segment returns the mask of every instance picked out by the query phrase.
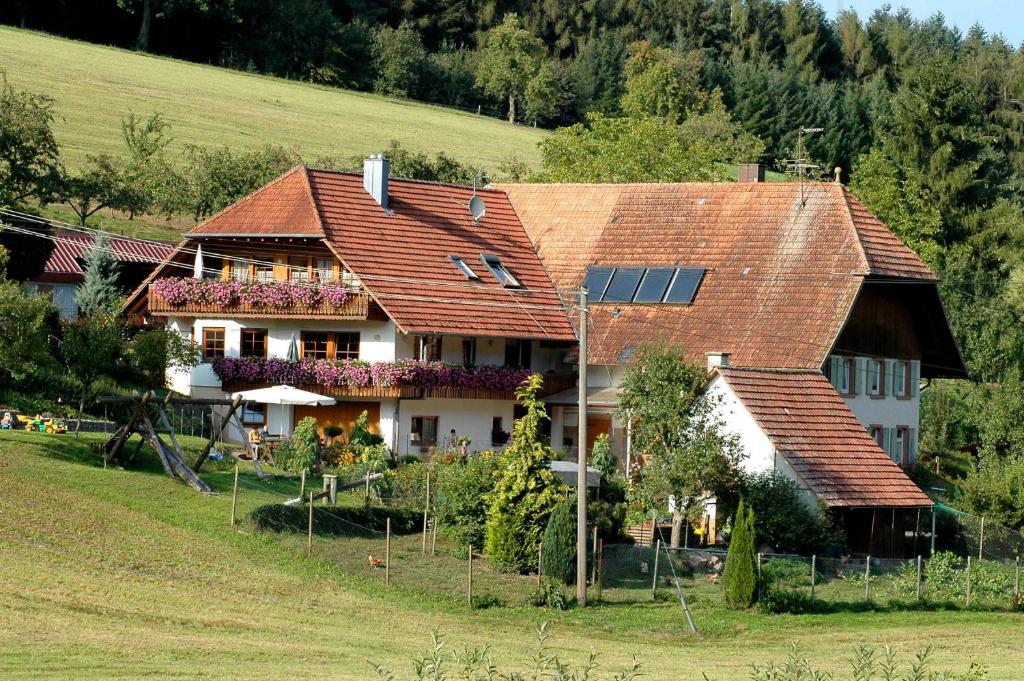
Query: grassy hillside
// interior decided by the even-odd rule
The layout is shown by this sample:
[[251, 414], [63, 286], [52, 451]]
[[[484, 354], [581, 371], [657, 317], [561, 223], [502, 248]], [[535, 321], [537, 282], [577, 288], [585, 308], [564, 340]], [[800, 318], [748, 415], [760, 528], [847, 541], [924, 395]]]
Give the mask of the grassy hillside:
[[323, 87], [93, 45], [0, 26], [0, 65], [13, 85], [54, 96], [60, 116], [55, 127], [69, 164], [79, 162], [86, 154], [119, 151], [121, 116], [132, 110], [142, 116], [154, 111], [163, 113], [172, 124], [176, 146], [190, 143], [247, 148], [271, 142], [296, 150], [309, 162], [321, 157], [343, 158], [381, 150], [393, 138], [412, 150], [430, 152], [444, 151], [460, 160], [495, 170], [498, 164], [514, 155], [531, 164], [538, 162], [537, 142], [544, 132], [448, 108]]
[[[903, 654], [932, 644], [942, 665], [964, 670], [971, 659], [988, 665], [993, 679], [1012, 678], [1024, 662], [1019, 645], [1020, 615], [974, 613], [852, 613], [839, 615], [767, 617], [754, 614], [713, 614], [721, 610], [698, 604], [694, 612], [705, 633], [697, 639], [688, 635], [679, 607], [671, 603], [611, 605], [564, 613], [527, 609], [494, 609], [469, 613], [456, 599], [428, 598], [384, 589], [363, 576], [297, 553], [294, 545], [245, 527], [229, 529], [230, 473], [212, 471], [204, 476], [223, 494], [207, 498], [169, 480], [150, 458], [143, 471], [103, 470], [89, 438], [79, 444], [66, 437], [4, 432], [0, 434], [0, 632], [0, 678], [137, 678], [142, 676], [217, 679], [254, 678], [354, 679], [371, 677], [366, 660], [389, 663], [404, 674], [410, 656], [425, 649], [432, 629], [438, 626], [455, 646], [490, 644], [500, 663], [526, 660], [535, 650], [532, 630], [542, 619], [552, 619], [553, 645], [574, 661], [581, 661], [591, 648], [601, 654], [602, 670], [623, 666], [637, 653], [651, 678], [699, 679], [701, 670], [717, 681], [747, 678], [750, 664], [784, 657], [791, 643], [798, 640], [814, 661], [830, 669], [842, 669], [854, 643], [891, 644]], [[288, 483], [271, 486], [248, 478], [240, 502], [242, 511], [277, 499]]]

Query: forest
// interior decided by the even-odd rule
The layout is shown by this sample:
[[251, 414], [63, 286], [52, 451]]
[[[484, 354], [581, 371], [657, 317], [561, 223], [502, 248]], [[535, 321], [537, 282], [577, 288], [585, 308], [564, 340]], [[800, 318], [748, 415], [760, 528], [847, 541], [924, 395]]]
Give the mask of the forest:
[[[1024, 51], [977, 25], [962, 33], [940, 15], [924, 18], [887, 6], [865, 17], [845, 10], [831, 20], [819, 4], [806, 0], [612, 0], [524, 2], [511, 0], [405, 0], [399, 3], [368, 0], [17, 0], [0, 8], [0, 22], [79, 39], [310, 82], [426, 101], [556, 130], [541, 143], [543, 168], [532, 176], [555, 181], [720, 180], [719, 164], [758, 161], [786, 174], [798, 156], [822, 179], [835, 173], [942, 277], [942, 295], [972, 378], [966, 382], [935, 382], [923, 391], [922, 449], [939, 455], [981, 445], [969, 490], [976, 511], [999, 512], [1000, 523], [1024, 526], [1024, 383], [1024, 296], [1021, 261], [1024, 250]], [[628, 169], [616, 160], [656, 152], [664, 164]], [[823, 129], [803, 136], [803, 148], [796, 145], [801, 127]], [[520, 167], [511, 179], [528, 176]]]

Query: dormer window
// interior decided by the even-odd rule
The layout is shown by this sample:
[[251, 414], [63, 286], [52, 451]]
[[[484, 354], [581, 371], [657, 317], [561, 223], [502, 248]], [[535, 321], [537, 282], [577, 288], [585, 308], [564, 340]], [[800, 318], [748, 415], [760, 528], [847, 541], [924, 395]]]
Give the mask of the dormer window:
[[521, 286], [519, 282], [508, 270], [501, 262], [499, 256], [483, 254], [481, 257], [482, 262], [503, 287], [510, 288], [517, 288]]
[[469, 280], [479, 280], [479, 277], [465, 261], [461, 257], [453, 256], [449, 256], [452, 262], [459, 271]]

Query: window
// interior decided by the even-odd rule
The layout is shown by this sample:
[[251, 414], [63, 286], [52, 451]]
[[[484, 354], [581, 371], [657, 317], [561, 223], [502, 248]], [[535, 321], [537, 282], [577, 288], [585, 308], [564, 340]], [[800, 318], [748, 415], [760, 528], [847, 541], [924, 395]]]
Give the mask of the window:
[[264, 259], [258, 259], [254, 265], [254, 277], [257, 281], [266, 282], [274, 280], [274, 270], [273, 263]]
[[480, 278], [465, 261], [461, 257], [453, 256], [449, 256], [452, 262], [461, 273], [469, 280], [477, 280]]
[[302, 343], [302, 357], [305, 359], [326, 359], [330, 358], [330, 348], [331, 334], [328, 332], [309, 332], [303, 331], [301, 335]]
[[359, 358], [360, 336], [359, 332], [339, 332], [335, 334], [335, 359], [342, 360], [354, 360]]
[[53, 300], [55, 290], [53, 284], [41, 284], [37, 283], [35, 286], [35, 291], [37, 296]]
[[241, 329], [240, 354], [241, 357], [261, 358], [266, 358], [267, 354], [268, 333], [267, 329], [247, 328]]
[[906, 361], [896, 361], [893, 365], [894, 376], [893, 377], [893, 391], [896, 397], [901, 398], [906, 398], [910, 396], [910, 364]]
[[500, 261], [499, 257], [495, 255], [481, 255], [481, 260], [483, 263], [502, 286], [509, 288], [516, 288], [520, 287], [520, 283], [508, 270]]
[[893, 437], [893, 450], [892, 455], [895, 461], [902, 466], [909, 466], [910, 438], [909, 428], [901, 426], [896, 428]]
[[203, 329], [203, 357], [208, 360], [217, 358], [221, 358], [225, 356], [225, 329], [222, 327], [209, 327]]
[[871, 425], [869, 428], [869, 433], [871, 437], [878, 445], [884, 449], [884, 430], [882, 426], [878, 425]]
[[504, 366], [511, 367], [529, 369], [532, 365], [532, 341], [520, 339], [514, 340], [510, 339], [506, 341]]
[[867, 369], [867, 386], [869, 395], [875, 397], [884, 396], [884, 365], [882, 360], [874, 359], [869, 359]]
[[266, 422], [266, 404], [247, 403], [243, 405], [241, 417], [243, 425], [264, 425]]
[[414, 446], [424, 447], [437, 445], [438, 417], [434, 416], [421, 416], [412, 418], [410, 443]]
[[415, 359], [425, 362], [432, 362], [441, 361], [441, 355], [442, 343], [441, 336], [417, 336], [415, 339]]
[[230, 266], [230, 275], [232, 280], [243, 282], [248, 280], [249, 276], [249, 265], [247, 261], [236, 259], [232, 259]]
[[294, 282], [308, 281], [310, 278], [310, 274], [308, 266], [308, 259], [305, 257], [291, 257], [288, 259], [289, 279]]
[[361, 288], [361, 282], [355, 274], [348, 270], [342, 270], [341, 275], [341, 282], [346, 288], [353, 289]]
[[842, 395], [852, 395], [854, 388], [854, 361], [852, 358], [838, 357], [834, 364], [837, 374], [833, 381], [837, 391]]
[[315, 272], [317, 280], [321, 282], [334, 282], [336, 279], [335, 275], [334, 262], [331, 258], [317, 258], [315, 261]]
[[466, 338], [462, 340], [462, 365], [468, 367], [475, 366], [476, 362], [476, 338]]
[[510, 438], [509, 433], [504, 430], [503, 425], [503, 418], [499, 416], [492, 417], [491, 442], [492, 446], [502, 446], [508, 443]]

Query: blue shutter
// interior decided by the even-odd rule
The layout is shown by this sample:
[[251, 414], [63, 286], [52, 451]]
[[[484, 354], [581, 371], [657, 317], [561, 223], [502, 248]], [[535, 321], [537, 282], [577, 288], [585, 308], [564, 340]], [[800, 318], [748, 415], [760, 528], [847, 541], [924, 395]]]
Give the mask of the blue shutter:
[[894, 459], [893, 453], [895, 436], [895, 430], [890, 427], [883, 427], [883, 448], [890, 458], [890, 459]]
[[840, 357], [834, 355], [830, 357], [830, 365], [829, 378], [834, 388], [838, 391], [839, 387], [839, 376], [842, 365], [842, 361]]
[[909, 447], [909, 462], [912, 466], [916, 462], [918, 453], [918, 429], [910, 428], [908, 429]]
[[856, 357], [854, 365], [854, 379], [851, 386], [852, 391], [856, 395], [861, 395], [866, 394], [867, 370], [867, 358], [861, 357]]
[[894, 388], [894, 377], [896, 369], [896, 364], [894, 360], [890, 360], [886, 359], [882, 364], [884, 391], [885, 396], [891, 396], [895, 395]]
[[920, 393], [920, 386], [921, 362], [918, 360], [914, 360], [910, 362], [910, 384], [911, 396], [918, 397]]

